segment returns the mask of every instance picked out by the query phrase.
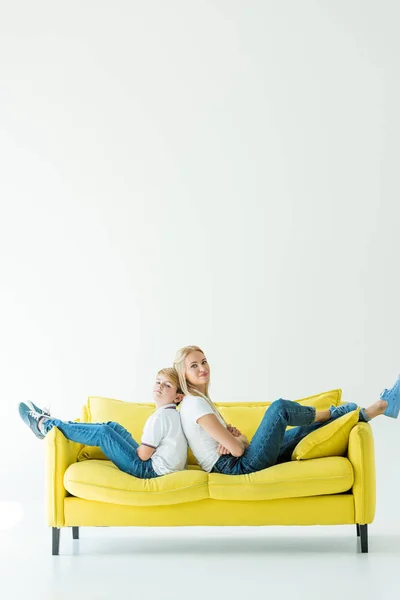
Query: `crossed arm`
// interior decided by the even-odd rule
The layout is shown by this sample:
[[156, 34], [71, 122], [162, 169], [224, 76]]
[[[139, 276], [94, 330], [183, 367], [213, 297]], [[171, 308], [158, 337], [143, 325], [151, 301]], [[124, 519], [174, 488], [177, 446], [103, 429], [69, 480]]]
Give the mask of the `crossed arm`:
[[[196, 421], [219, 443], [218, 452], [220, 455], [231, 454], [237, 457], [241, 456], [250, 443], [247, 439], [237, 428], [229, 424], [226, 429], [220, 422], [215, 415], [207, 414]], [[143, 461], [149, 460], [154, 453], [156, 448], [141, 443], [137, 450], [138, 457]]]
[[196, 422], [219, 443], [218, 452], [220, 455], [227, 454], [231, 454], [236, 457], [242, 456], [249, 443], [246, 437], [236, 428], [230, 425], [226, 428], [222, 425], [216, 416], [212, 414], [208, 414], [201, 417]]
[[151, 458], [151, 457], [154, 453], [156, 449], [156, 448], [147, 445], [141, 444], [137, 449], [137, 454], [139, 458], [143, 461], [146, 461]]

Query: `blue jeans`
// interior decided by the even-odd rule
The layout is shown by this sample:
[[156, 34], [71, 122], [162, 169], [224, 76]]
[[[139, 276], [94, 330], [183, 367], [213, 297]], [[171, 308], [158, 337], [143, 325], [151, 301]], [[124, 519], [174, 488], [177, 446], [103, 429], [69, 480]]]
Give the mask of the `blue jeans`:
[[[290, 461], [293, 451], [298, 443], [311, 432], [330, 423], [334, 420], [359, 407], [354, 403], [348, 403], [334, 409], [330, 420], [314, 423], [316, 411], [315, 407], [303, 406], [296, 402], [280, 399], [273, 402], [266, 412], [249, 446], [241, 457], [234, 457], [230, 455], [222, 455], [215, 464], [212, 471], [232, 475], [246, 474], [262, 470], [276, 464]], [[364, 409], [360, 409], [359, 421], [368, 421], [369, 419]], [[287, 431], [286, 426], [297, 426]]]
[[158, 477], [157, 473], [153, 470], [151, 458], [143, 462], [138, 456], [136, 451], [139, 445], [125, 428], [116, 422], [98, 423], [83, 423], [67, 421], [68, 422], [50, 418], [43, 421], [43, 429], [46, 434], [54, 427], [58, 428], [66, 438], [72, 441], [91, 446], [98, 446], [109, 460], [113, 462], [121, 471], [142, 479], [148, 479]]

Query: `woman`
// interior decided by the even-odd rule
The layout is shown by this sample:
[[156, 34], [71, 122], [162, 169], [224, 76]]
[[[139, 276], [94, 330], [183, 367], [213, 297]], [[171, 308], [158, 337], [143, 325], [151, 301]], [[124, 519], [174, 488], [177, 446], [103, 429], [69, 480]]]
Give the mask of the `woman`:
[[[280, 399], [272, 403], [266, 412], [251, 442], [236, 428], [226, 423], [209, 397], [210, 367], [202, 350], [196, 346], [188, 346], [179, 350], [175, 358], [174, 366], [179, 375], [180, 387], [185, 395], [181, 403], [180, 413], [183, 430], [193, 453], [203, 470], [234, 475], [252, 473], [280, 463], [290, 461], [293, 450], [300, 441], [312, 431], [357, 408], [356, 403], [350, 403], [319, 412], [313, 406], [303, 406], [296, 402]], [[379, 415], [384, 414], [397, 418], [400, 406], [400, 377], [392, 390], [385, 390], [381, 395], [381, 399], [365, 409], [361, 407], [359, 420], [367, 422]], [[297, 427], [286, 431], [288, 425]]]

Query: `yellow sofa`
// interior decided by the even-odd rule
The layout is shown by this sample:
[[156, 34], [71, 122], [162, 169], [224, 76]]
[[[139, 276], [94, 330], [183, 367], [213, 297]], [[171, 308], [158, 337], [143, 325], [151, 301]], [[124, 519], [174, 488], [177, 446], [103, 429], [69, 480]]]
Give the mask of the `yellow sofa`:
[[[350, 431], [347, 455], [287, 462], [249, 475], [232, 476], [202, 472], [189, 450], [187, 470], [148, 480], [138, 479], [121, 471], [112, 463], [106, 459], [98, 447], [89, 447], [67, 440], [57, 428], [53, 428], [46, 437], [46, 484], [48, 524], [52, 527], [52, 553], [58, 555], [61, 528], [72, 527], [73, 539], [78, 539], [80, 526], [145, 526], [324, 525], [356, 524], [362, 552], [368, 552], [367, 524], [373, 522], [375, 511], [375, 472], [373, 435], [369, 424], [357, 423]], [[145, 420], [155, 409], [154, 405], [130, 403], [104, 398], [90, 397], [82, 410], [81, 421], [88, 422], [117, 421], [127, 428], [139, 442]], [[217, 405], [227, 422], [232, 423], [251, 439], [270, 403], [223, 403]], [[341, 403], [341, 390], [333, 390], [315, 396], [298, 400], [302, 404], [314, 405], [319, 410]]]

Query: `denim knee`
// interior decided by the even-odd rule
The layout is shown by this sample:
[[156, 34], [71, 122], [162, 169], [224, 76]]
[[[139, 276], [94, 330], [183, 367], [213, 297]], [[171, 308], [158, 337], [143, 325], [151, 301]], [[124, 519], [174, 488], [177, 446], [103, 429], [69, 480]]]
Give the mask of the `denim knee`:
[[286, 411], [288, 403], [291, 403], [291, 401], [280, 398], [272, 402], [268, 410], [269, 411], [273, 410], [279, 413], [282, 413]]
[[102, 423], [101, 426], [100, 431], [102, 435], [106, 435], [111, 431], [113, 431], [112, 424], [112, 422], [105, 422], [107, 423]]

